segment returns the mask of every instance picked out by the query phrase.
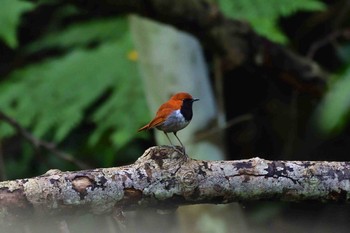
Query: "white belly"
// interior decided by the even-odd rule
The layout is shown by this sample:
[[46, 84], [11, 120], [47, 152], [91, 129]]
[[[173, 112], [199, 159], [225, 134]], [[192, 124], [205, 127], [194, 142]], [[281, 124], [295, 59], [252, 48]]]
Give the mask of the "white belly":
[[165, 122], [157, 127], [159, 129], [166, 132], [176, 132], [184, 128], [188, 125], [190, 121], [186, 121], [182, 114], [181, 114], [180, 110], [176, 110], [178, 111], [174, 111], [165, 121]]

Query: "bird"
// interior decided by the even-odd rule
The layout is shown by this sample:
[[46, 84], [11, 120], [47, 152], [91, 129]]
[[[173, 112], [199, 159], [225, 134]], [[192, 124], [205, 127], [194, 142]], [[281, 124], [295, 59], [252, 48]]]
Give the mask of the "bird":
[[189, 124], [192, 119], [193, 115], [192, 107], [194, 102], [200, 100], [192, 97], [189, 93], [183, 92], [179, 92], [174, 95], [166, 102], [160, 106], [157, 112], [155, 117], [147, 124], [139, 129], [138, 128], [138, 132], [155, 128], [164, 132], [169, 141], [172, 146], [174, 146], [169, 138], [168, 133], [173, 133], [177, 139], [180, 143], [184, 151], [185, 151], [184, 146], [179, 138], [178, 139], [177, 132], [183, 129]]

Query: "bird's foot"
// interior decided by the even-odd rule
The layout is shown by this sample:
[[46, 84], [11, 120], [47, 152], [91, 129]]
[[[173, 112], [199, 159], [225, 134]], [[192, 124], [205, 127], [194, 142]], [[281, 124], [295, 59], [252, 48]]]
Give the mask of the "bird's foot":
[[182, 154], [186, 156], [187, 155], [185, 149], [184, 145], [182, 148], [181, 146]]
[[188, 156], [186, 154], [185, 147], [178, 146], [174, 146], [174, 149], [181, 154], [185, 156]]
[[168, 146], [170, 147], [175, 151], [182, 155], [187, 156], [185, 150], [185, 148], [180, 146], [170, 145]]

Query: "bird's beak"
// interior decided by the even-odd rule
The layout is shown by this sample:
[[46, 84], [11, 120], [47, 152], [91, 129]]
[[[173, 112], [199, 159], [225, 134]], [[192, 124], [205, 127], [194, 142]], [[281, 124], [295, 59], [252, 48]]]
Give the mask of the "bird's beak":
[[193, 99], [192, 102], [199, 101], [199, 99]]

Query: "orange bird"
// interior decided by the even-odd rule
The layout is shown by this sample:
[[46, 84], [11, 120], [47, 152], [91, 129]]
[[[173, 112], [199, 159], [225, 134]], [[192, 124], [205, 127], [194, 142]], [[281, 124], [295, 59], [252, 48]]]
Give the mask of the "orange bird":
[[197, 101], [200, 99], [195, 99], [189, 94], [184, 92], [180, 92], [172, 96], [168, 101], [161, 105], [156, 114], [153, 120], [146, 125], [139, 129], [138, 131], [148, 130], [149, 129], [156, 128], [164, 132], [168, 139], [172, 146], [173, 145], [170, 139], [167, 134], [172, 132], [180, 143], [183, 149], [184, 148], [183, 144], [177, 136], [176, 132], [186, 127], [190, 122], [192, 118], [193, 114], [192, 110], [193, 102]]

